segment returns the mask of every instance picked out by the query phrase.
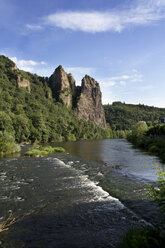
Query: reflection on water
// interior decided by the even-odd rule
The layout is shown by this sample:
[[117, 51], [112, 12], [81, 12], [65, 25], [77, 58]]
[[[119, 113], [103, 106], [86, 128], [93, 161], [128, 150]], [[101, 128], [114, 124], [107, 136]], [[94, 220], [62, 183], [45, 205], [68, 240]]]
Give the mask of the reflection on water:
[[159, 160], [154, 156], [150, 156], [147, 154], [143, 153], [136, 149], [133, 149], [131, 144], [125, 140], [113, 139], [106, 140], [84, 141], [69, 142], [65, 142], [59, 143], [70, 153], [79, 156], [88, 160], [97, 162], [120, 170], [124, 175], [130, 175], [134, 176], [153, 181], [156, 181], [157, 177], [154, 164], [157, 163], [161, 166], [163, 166]]

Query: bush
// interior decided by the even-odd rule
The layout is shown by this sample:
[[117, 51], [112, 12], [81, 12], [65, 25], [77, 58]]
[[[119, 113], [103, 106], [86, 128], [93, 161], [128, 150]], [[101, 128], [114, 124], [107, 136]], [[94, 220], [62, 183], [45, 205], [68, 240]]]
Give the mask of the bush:
[[159, 148], [155, 145], [151, 145], [149, 148], [149, 152], [153, 153], [157, 153], [159, 150]]
[[11, 154], [9, 153], [19, 152], [20, 150], [20, 146], [15, 143], [15, 140], [13, 136], [7, 132], [4, 132], [0, 131], [0, 155]]
[[25, 153], [26, 156], [35, 157], [40, 157], [44, 155], [47, 155], [48, 153], [48, 152], [40, 150], [38, 150], [34, 149], [34, 150], [29, 151]]
[[158, 177], [157, 183], [157, 187], [151, 186], [150, 196], [154, 199], [155, 203], [156, 201], [160, 207], [161, 215], [162, 218], [164, 223], [165, 223], [165, 172], [164, 172], [160, 169], [159, 165], [156, 164], [156, 167], [158, 171], [157, 173]]
[[25, 153], [26, 156], [35, 157], [40, 157], [44, 155], [46, 155], [50, 153], [57, 152], [65, 152], [65, 149], [61, 147], [55, 147], [47, 146], [49, 147], [45, 147], [40, 149], [34, 149]]
[[137, 229], [133, 229], [127, 232], [127, 233], [123, 239], [122, 243], [117, 247], [119, 248], [164, 248], [165, 240], [165, 238], [159, 230], [155, 229], [148, 229], [141, 228]]

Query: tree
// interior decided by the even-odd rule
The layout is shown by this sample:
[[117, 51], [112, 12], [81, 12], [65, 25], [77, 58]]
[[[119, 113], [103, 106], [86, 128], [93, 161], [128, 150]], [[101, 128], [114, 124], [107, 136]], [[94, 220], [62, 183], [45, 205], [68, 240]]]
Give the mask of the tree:
[[148, 129], [148, 127], [145, 121], [140, 121], [133, 127], [132, 132], [132, 139], [137, 141], [138, 142], [143, 136]]

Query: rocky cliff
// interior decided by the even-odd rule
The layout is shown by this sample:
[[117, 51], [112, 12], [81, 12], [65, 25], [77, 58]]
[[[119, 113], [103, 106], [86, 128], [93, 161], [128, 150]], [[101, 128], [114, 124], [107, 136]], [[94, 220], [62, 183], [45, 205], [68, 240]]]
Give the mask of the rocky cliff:
[[49, 80], [49, 84], [52, 90], [53, 94], [57, 101], [59, 101], [63, 102], [66, 106], [67, 107], [73, 107], [75, 110], [78, 117], [78, 118], [82, 119], [96, 123], [99, 127], [105, 128], [106, 126], [105, 116], [102, 104], [101, 95], [101, 93], [99, 85], [94, 79], [87, 75], [82, 79], [82, 83], [80, 88], [80, 86], [76, 86], [75, 81], [75, 80], [72, 75], [73, 74], [67, 74], [62, 67], [63, 66], [59, 66], [52, 75]]
[[30, 93], [30, 81], [21, 77], [19, 74], [17, 78], [17, 83], [19, 87], [21, 87], [26, 88], [29, 93]]
[[70, 76], [69, 79], [67, 74], [61, 65], [59, 67], [55, 69], [55, 71], [51, 76], [49, 79], [49, 84], [51, 88], [53, 93], [53, 97], [55, 97], [57, 101], [59, 101], [63, 102], [66, 106], [66, 107], [70, 107], [72, 103], [72, 94], [71, 85], [74, 89], [74, 83], [72, 78]]
[[107, 127], [106, 126], [106, 123], [104, 111], [102, 104], [102, 96], [101, 91], [99, 85], [94, 79], [87, 75], [82, 79], [82, 82], [80, 95], [77, 100], [76, 112], [78, 117], [81, 119], [83, 119], [88, 120], [94, 122], [99, 126], [103, 128]]

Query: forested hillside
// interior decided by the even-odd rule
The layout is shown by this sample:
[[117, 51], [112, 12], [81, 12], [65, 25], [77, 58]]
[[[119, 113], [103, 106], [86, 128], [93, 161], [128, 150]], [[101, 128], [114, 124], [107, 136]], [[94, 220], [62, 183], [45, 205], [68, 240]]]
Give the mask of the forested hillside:
[[159, 108], [147, 106], [139, 104], [140, 105], [127, 104], [119, 102], [115, 102], [111, 105], [104, 105], [104, 108], [106, 120], [109, 124], [113, 131], [114, 130], [131, 130], [132, 128], [137, 122], [142, 121], [146, 121], [146, 122], [150, 127], [154, 122], [156, 123], [160, 122], [160, 118], [165, 116], [165, 108]]
[[13, 62], [4, 56], [0, 56], [0, 133], [1, 137], [14, 137], [16, 142], [33, 142], [37, 140], [39, 142], [52, 142], [58, 140], [66, 140], [89, 139], [106, 138], [106, 131], [96, 125], [92, 122], [81, 120], [78, 119], [75, 113], [71, 108], [67, 108], [64, 104], [56, 101], [52, 96], [52, 91], [48, 83], [48, 78], [40, 77], [34, 74], [33, 74], [19, 70]]

